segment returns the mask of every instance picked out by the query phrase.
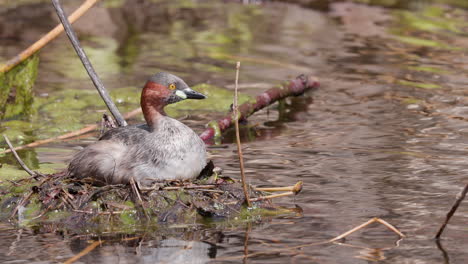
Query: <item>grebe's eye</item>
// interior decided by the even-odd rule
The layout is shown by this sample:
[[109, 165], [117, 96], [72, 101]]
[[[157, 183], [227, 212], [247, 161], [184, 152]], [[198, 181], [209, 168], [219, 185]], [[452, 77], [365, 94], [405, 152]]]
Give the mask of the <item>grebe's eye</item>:
[[169, 85], [169, 89], [171, 90], [175, 90], [176, 89], [176, 85], [172, 83]]

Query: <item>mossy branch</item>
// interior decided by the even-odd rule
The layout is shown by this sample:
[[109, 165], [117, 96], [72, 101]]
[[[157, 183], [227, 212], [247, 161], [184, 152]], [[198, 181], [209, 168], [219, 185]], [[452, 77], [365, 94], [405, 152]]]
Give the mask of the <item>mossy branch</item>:
[[[239, 106], [239, 119], [245, 119], [261, 109], [289, 96], [297, 96], [302, 94], [308, 90], [319, 87], [319, 83], [316, 77], [301, 75], [289, 82], [278, 87], [272, 88], [262, 93], [256, 97], [254, 102], [247, 102]], [[211, 121], [206, 129], [200, 136], [205, 142], [208, 142], [214, 138], [222, 132], [234, 125], [235, 121], [233, 118], [232, 113], [217, 121]], [[217, 122], [217, 126], [213, 125]]]

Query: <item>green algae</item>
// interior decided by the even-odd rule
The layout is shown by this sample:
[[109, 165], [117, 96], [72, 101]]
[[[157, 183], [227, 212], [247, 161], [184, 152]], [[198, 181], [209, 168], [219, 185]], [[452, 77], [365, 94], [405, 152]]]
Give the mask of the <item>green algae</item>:
[[425, 101], [423, 101], [423, 100], [415, 98], [407, 98], [401, 101], [404, 104], [408, 104], [406, 105], [413, 104], [419, 104]]
[[[34, 99], [32, 90], [38, 73], [39, 57], [35, 54], [6, 73], [0, 73], [0, 119], [21, 115], [27, 117], [34, 113], [34, 109], [31, 107]], [[9, 94], [13, 91], [15, 92], [14, 99], [14, 103], [8, 103]]]
[[403, 80], [399, 80], [398, 79], [397, 84], [408, 86], [425, 89], [437, 89], [442, 88], [440, 85], [428, 83], [415, 82], [411, 81]]
[[[120, 58], [117, 54], [117, 52], [119, 45], [116, 39], [104, 37], [96, 37], [88, 37], [82, 40], [81, 43], [88, 57], [99, 76], [103, 79], [109, 78], [120, 73]], [[54, 47], [57, 54], [61, 54], [61, 56], [56, 56], [48, 62], [53, 68], [58, 70], [65, 77], [72, 80], [88, 80], [89, 77], [80, 60], [76, 55], [74, 50], [69, 45], [60, 45]]]
[[213, 140], [214, 138], [214, 144], [216, 145], [220, 145], [221, 143], [222, 136], [222, 132], [220, 127], [218, 121], [211, 121], [208, 123], [208, 127], [212, 128], [214, 131]]
[[[200, 100], [187, 100], [180, 102], [176, 104], [170, 105], [165, 108], [168, 114], [172, 116], [180, 116], [184, 114], [190, 113], [195, 110], [198, 112], [225, 112], [229, 110], [230, 106], [233, 102], [234, 92], [229, 90], [223, 89], [216, 86], [211, 85], [207, 84], [200, 84], [192, 87], [193, 89], [202, 93], [206, 95], [208, 99]], [[248, 101], [252, 99], [251, 97], [243, 93], [239, 93], [238, 99], [240, 104]]]
[[455, 48], [438, 41], [420, 38], [421, 37], [405, 36], [395, 36], [396, 39], [402, 42], [409, 44], [418, 46], [431, 47], [438, 48], [451, 49], [455, 49]]
[[407, 69], [415, 71], [425, 72], [441, 74], [446, 74], [451, 72], [447, 70], [434, 67], [424, 66], [408, 66]]
[[407, 11], [402, 11], [398, 12], [399, 22], [407, 26], [408, 27], [416, 30], [432, 32], [439, 32], [450, 31], [458, 34], [462, 33], [461, 26], [460, 22], [443, 16], [444, 11], [441, 7], [437, 6], [429, 6], [424, 10], [420, 13], [418, 13]]
[[125, 0], [104, 0], [103, 2], [102, 0], [102, 5], [107, 8], [118, 8], [123, 6], [125, 2]]
[[[461, 35], [465, 35], [464, 28], [466, 23], [465, 19], [451, 15], [447, 15], [447, 6], [435, 4], [429, 4], [417, 10], [408, 11], [404, 10], [400, 10], [392, 12], [398, 22], [395, 26], [390, 29], [390, 32], [394, 35], [396, 40], [412, 45], [451, 50], [458, 50], [461, 49], [451, 44], [454, 37]], [[450, 8], [450, 12], [456, 12], [458, 9], [454, 7]]]

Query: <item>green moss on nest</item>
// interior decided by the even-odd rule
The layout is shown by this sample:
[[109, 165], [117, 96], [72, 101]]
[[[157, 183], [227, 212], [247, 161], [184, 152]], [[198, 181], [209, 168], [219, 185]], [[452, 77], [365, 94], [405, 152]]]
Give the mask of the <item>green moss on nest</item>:
[[[100, 233], [106, 232], [123, 233], [133, 233], [145, 226], [150, 226], [155, 229], [167, 229], [161, 226], [176, 227], [207, 224], [212, 225], [242, 225], [247, 222], [256, 222], [268, 217], [282, 215], [292, 211], [273, 206], [270, 201], [255, 202], [253, 208], [246, 208], [243, 203], [244, 199], [241, 185], [231, 179], [218, 177], [210, 189], [196, 188], [195, 183], [176, 182], [163, 184], [156, 188], [140, 190], [141, 201], [130, 186], [122, 185], [98, 187], [91, 185], [85, 181], [79, 181], [66, 178], [62, 175], [50, 175], [37, 182], [32, 179], [22, 180], [20, 184], [4, 185], [2, 190], [3, 196], [1, 202], [3, 216], [9, 216], [28, 191], [34, 191], [22, 210], [13, 218], [20, 221], [22, 225], [33, 226], [42, 226], [46, 224], [60, 230], [73, 230], [73, 232]], [[257, 192], [251, 192], [251, 197], [257, 197], [264, 194]], [[165, 190], [166, 186], [180, 188], [176, 190]]]

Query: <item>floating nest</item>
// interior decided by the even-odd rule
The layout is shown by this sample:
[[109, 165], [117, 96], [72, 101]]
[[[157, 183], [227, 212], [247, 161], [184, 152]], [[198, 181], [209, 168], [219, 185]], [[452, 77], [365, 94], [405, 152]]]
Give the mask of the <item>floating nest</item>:
[[48, 175], [42, 175], [13, 182], [9, 185], [1, 186], [2, 197], [1, 202], [3, 218], [17, 220], [20, 224], [37, 225], [52, 224], [54, 229], [73, 229], [76, 233], [80, 230], [87, 232], [94, 231], [100, 232], [130, 229], [142, 224], [161, 225], [184, 225], [197, 223], [220, 222], [227, 220], [241, 222], [261, 220], [264, 216], [297, 213], [297, 208], [293, 210], [275, 206], [266, 193], [251, 187], [250, 192], [252, 207], [245, 206], [245, 197], [242, 186], [239, 182], [227, 177], [223, 177], [212, 171], [212, 166], [209, 174], [191, 182], [174, 181], [170, 182], [156, 183], [150, 187], [143, 187], [133, 182], [126, 185], [117, 185], [97, 186], [89, 179], [78, 180], [66, 177], [65, 172]]

